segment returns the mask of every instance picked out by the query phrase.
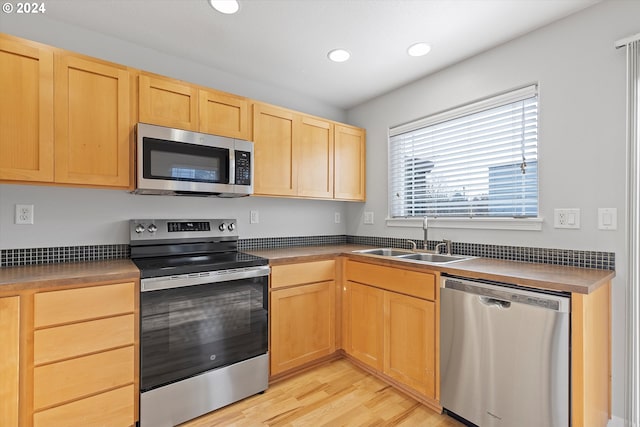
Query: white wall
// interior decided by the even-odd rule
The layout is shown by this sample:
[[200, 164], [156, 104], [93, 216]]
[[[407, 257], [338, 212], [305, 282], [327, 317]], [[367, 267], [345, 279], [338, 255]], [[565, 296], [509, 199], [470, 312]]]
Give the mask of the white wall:
[[[223, 217], [238, 218], [240, 238], [326, 235], [345, 234], [345, 202], [300, 200], [253, 197], [238, 199], [150, 196], [134, 196], [125, 191], [13, 185], [0, 185], [0, 249], [76, 245], [128, 243], [127, 220], [131, 218], [168, 218]], [[41, 15], [0, 14], [0, 31], [17, 36], [137, 68], [199, 84], [315, 115], [344, 122], [345, 111], [290, 91], [241, 78], [224, 72], [84, 29], [61, 23]], [[35, 205], [35, 225], [14, 225], [14, 205], [23, 203]], [[250, 210], [259, 210], [260, 224], [249, 224]], [[334, 212], [341, 212], [342, 222], [335, 225]]]
[[[349, 122], [367, 129], [367, 204], [347, 206], [348, 234], [422, 239], [422, 229], [387, 227], [384, 220], [387, 215], [387, 178], [384, 167], [387, 163], [387, 132], [390, 127], [501, 92], [535, 82], [539, 83], [539, 180], [540, 211], [544, 221], [542, 231], [504, 231], [437, 229], [430, 231], [429, 239], [451, 238], [455, 241], [616, 252], [616, 276], [613, 283], [613, 413], [618, 417], [624, 417], [625, 346], [625, 299], [627, 283], [627, 266], [625, 260], [625, 53], [614, 49], [615, 40], [640, 32], [640, 1], [608, 1], [469, 59], [348, 111]], [[553, 208], [581, 208], [581, 230], [553, 229]], [[597, 210], [600, 206], [618, 208], [618, 231], [597, 230]], [[363, 211], [374, 211], [375, 225], [363, 225]]]

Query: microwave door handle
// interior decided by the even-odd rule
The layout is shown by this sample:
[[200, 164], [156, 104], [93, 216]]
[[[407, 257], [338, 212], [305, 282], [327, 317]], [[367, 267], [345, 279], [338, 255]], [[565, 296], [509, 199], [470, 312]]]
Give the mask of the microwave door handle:
[[235, 158], [235, 148], [231, 147], [229, 150], [229, 184], [235, 184], [235, 169], [236, 165]]

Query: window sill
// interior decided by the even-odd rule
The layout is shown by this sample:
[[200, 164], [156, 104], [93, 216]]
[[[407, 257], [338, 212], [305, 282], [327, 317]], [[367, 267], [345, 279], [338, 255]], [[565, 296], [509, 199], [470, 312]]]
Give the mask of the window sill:
[[[468, 229], [503, 230], [534, 231], [542, 231], [543, 218], [536, 218], [428, 218], [428, 228]], [[386, 218], [386, 226], [393, 227], [422, 228], [423, 218], [418, 217], [416, 218]]]

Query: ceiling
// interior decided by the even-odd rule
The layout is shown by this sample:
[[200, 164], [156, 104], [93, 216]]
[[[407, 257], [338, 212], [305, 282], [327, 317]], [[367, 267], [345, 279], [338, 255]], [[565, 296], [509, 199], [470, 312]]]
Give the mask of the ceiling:
[[[50, 0], [46, 4], [48, 17], [105, 34], [273, 86], [287, 89], [343, 109], [349, 108], [594, 4], [601, 0], [240, 0], [240, 11], [234, 15], [223, 15], [213, 10], [205, 0]], [[428, 55], [416, 58], [406, 55], [407, 46], [418, 41], [428, 42], [433, 48]], [[351, 59], [343, 63], [331, 63], [326, 56], [329, 50], [337, 47], [346, 48], [352, 53]]]

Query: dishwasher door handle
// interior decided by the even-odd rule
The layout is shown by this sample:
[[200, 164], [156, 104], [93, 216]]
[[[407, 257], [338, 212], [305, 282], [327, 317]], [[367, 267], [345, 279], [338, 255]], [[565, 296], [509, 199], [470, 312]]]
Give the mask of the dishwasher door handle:
[[485, 305], [490, 306], [495, 306], [499, 307], [503, 309], [507, 309], [511, 307], [511, 302], [497, 299], [488, 297], [480, 296], [479, 298], [481, 302]]

